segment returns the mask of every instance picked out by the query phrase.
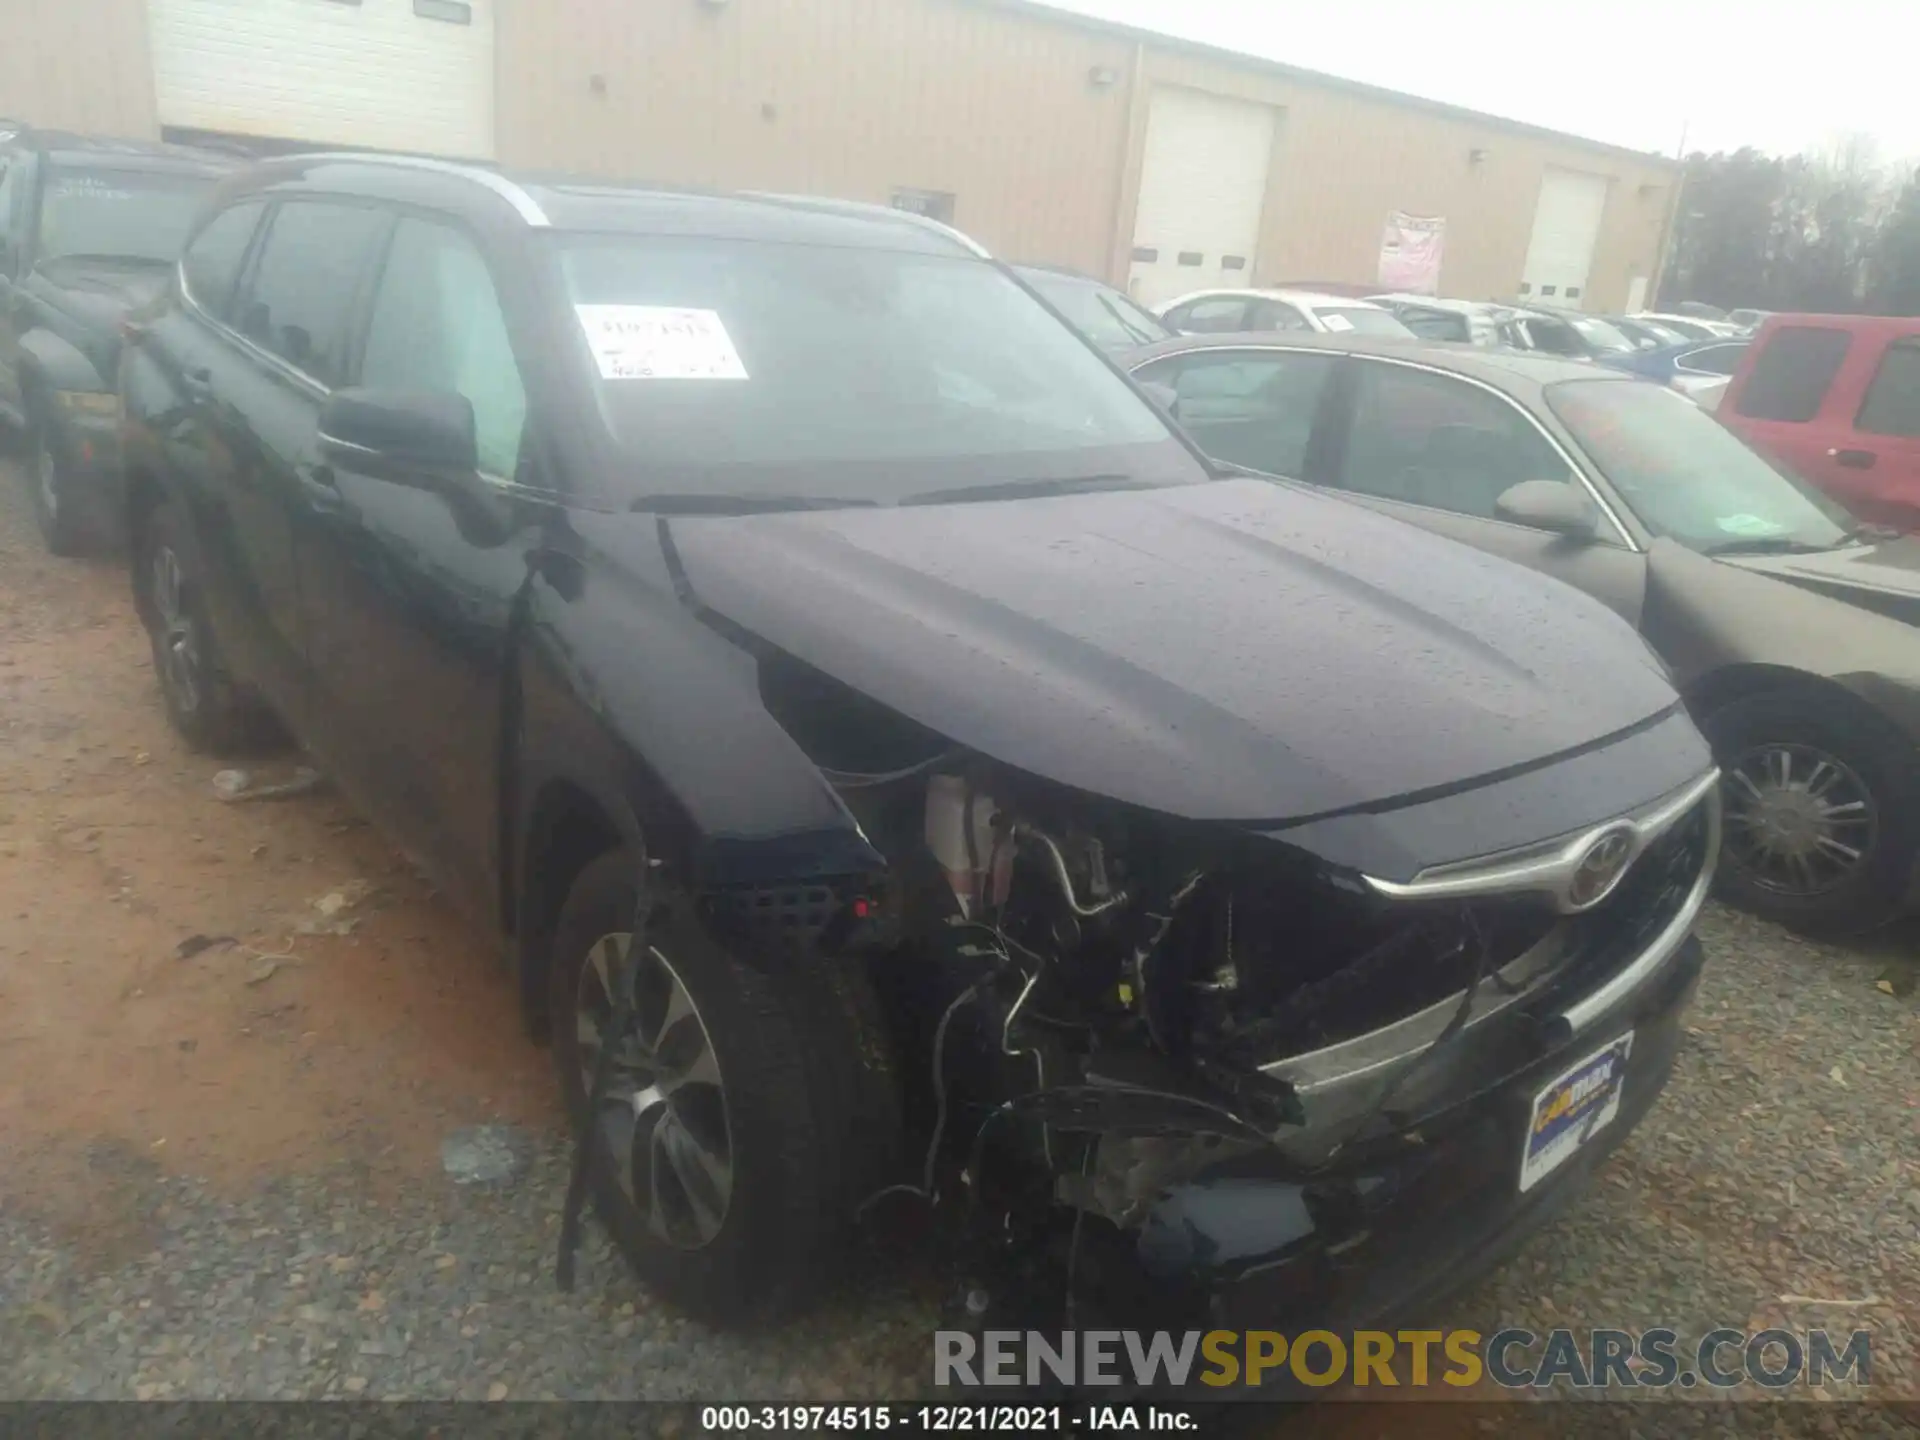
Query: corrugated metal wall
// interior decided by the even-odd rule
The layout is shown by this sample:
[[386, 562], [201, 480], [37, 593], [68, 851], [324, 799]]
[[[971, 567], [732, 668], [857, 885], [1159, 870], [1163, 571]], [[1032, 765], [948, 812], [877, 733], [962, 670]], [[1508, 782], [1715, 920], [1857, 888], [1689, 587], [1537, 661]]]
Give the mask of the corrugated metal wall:
[[0, 117], [22, 119], [39, 126], [130, 138], [152, 138], [157, 135], [152, 67], [147, 42], [145, 0], [0, 0]]
[[1511, 297], [1521, 275], [1542, 171], [1548, 163], [1609, 175], [1613, 182], [1588, 294], [1593, 309], [1623, 304], [1631, 274], [1653, 271], [1670, 175], [1660, 163], [1448, 116], [1170, 47], [1139, 46], [1125, 34], [967, 0], [502, 0], [497, 132], [503, 160], [684, 183], [813, 191], [884, 202], [896, 186], [955, 194], [955, 222], [1007, 258], [1064, 263], [1113, 277], [1124, 276], [1137, 194], [1148, 89], [1155, 82], [1192, 86], [1272, 104], [1281, 110], [1257, 272], [1258, 278], [1372, 281], [1383, 223], [1394, 209], [1448, 217], [1444, 289], [1469, 298]]

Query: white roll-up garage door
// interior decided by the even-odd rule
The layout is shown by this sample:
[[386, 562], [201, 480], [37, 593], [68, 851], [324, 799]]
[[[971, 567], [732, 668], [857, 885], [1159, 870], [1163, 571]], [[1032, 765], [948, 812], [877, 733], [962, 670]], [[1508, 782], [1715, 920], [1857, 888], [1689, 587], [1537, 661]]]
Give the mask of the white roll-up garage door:
[[1270, 165], [1276, 113], [1272, 107], [1188, 89], [1160, 87], [1152, 95], [1145, 141], [1130, 287], [1142, 304], [1154, 305], [1196, 288], [1251, 286]]
[[1548, 167], [1544, 174], [1520, 290], [1522, 298], [1585, 309], [1586, 288], [1603, 218], [1610, 181], [1608, 177]]
[[170, 127], [477, 158], [493, 156], [494, 0], [148, 0], [160, 120]]

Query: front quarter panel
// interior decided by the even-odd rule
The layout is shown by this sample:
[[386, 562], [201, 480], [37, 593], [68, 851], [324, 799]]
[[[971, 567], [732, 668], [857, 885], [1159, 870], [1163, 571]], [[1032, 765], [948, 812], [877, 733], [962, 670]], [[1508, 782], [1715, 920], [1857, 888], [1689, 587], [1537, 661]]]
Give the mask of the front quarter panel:
[[691, 887], [765, 883], [879, 869], [880, 859], [818, 769], [761, 703], [754, 658], [700, 621], [678, 595], [657, 537], [623, 538], [617, 564], [587, 541], [574, 553], [544, 555], [529, 586], [527, 629], [519, 665], [522, 834], [538, 794], [550, 781], [562, 780], [594, 796], [618, 796], [629, 841], [644, 836], [647, 853], [673, 867]]
[[1782, 682], [1806, 676], [1838, 684], [1895, 722], [1910, 737], [1920, 743], [1920, 630], [1831, 595], [1700, 555], [1663, 538], [1651, 545], [1644, 634], [1671, 667], [1681, 692], [1693, 698], [1711, 691], [1720, 676], [1741, 669], [1775, 672]]

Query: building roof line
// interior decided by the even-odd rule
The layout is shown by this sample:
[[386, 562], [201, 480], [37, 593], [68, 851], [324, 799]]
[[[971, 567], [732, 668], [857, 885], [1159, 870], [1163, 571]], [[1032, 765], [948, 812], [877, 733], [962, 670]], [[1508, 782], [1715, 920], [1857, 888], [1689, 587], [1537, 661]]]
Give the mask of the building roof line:
[[1136, 44], [1194, 56], [1243, 69], [1277, 75], [1317, 88], [1336, 90], [1465, 123], [1551, 141], [1678, 172], [1683, 162], [1653, 151], [1643, 151], [1297, 66], [1267, 57], [1065, 9], [1042, 0], [962, 0], [967, 4], [1018, 14], [1132, 41]]

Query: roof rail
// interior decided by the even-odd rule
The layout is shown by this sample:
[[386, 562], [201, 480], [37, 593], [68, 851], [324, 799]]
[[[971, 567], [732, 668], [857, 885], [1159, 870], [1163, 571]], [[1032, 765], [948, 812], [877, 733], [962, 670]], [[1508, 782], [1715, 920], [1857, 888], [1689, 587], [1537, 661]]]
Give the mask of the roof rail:
[[318, 150], [314, 151], [297, 151], [273, 158], [307, 160], [326, 160], [393, 165], [429, 171], [470, 180], [488, 189], [509, 203], [529, 226], [544, 228], [552, 223], [545, 211], [528, 191], [491, 169], [482, 166], [420, 156], [377, 151], [352, 151]]
[[752, 198], [775, 201], [795, 207], [824, 212], [892, 219], [940, 234], [982, 259], [992, 259], [990, 252], [975, 239], [954, 227], [919, 213], [873, 203], [835, 198], [760, 191], [741, 192]]

